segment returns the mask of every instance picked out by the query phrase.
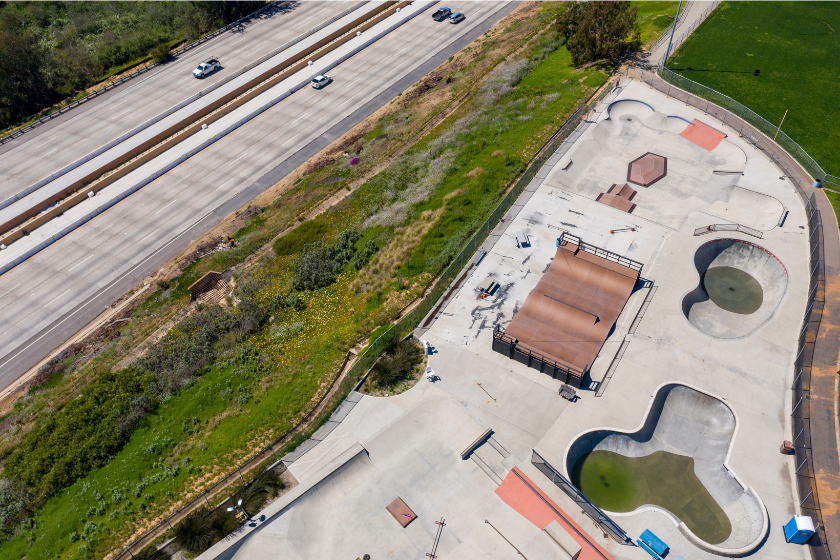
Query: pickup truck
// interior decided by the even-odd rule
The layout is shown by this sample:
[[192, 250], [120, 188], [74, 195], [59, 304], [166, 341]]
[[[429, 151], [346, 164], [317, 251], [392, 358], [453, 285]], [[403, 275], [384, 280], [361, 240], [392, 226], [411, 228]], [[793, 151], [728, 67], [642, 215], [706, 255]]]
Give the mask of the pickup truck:
[[199, 64], [196, 69], [193, 70], [193, 76], [197, 78], [203, 78], [215, 71], [221, 68], [220, 63], [218, 59], [213, 58]]

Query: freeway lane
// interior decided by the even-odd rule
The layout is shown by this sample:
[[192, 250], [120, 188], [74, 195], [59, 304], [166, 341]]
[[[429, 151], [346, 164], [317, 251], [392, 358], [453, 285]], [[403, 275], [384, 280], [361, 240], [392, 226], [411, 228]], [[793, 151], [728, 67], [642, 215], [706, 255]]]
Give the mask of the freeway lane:
[[[84, 111], [73, 111], [73, 118], [60, 123], [39, 135], [27, 133], [20, 140], [28, 140], [0, 154], [0, 201], [22, 190], [194, 94], [220, 81], [234, 72], [350, 8], [359, 4], [358, 0], [353, 1], [286, 3], [238, 31], [233, 30], [210, 42], [185, 53], [176, 60], [137, 78], [118, 91]], [[195, 79], [191, 73], [198, 63], [211, 56], [219, 57], [224, 68], [203, 79]]]
[[[457, 7], [467, 12], [469, 19], [457, 27], [434, 22], [425, 13], [330, 72], [337, 81], [320, 92], [305, 88], [47, 249], [0, 277], [0, 315], [5, 317], [0, 348], [0, 386], [4, 388], [128, 289], [186, 245], [188, 241], [258, 194], [413, 82], [474, 39], [513, 8], [512, 4], [500, 10], [500, 4], [459, 2]], [[457, 42], [447, 47], [448, 41], [460, 36]]]

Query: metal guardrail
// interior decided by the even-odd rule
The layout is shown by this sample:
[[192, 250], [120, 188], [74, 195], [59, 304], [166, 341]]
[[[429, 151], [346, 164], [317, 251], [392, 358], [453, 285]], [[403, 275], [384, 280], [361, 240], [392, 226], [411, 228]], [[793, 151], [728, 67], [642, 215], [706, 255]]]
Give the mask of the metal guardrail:
[[763, 238], [763, 233], [764, 232], [738, 224], [712, 224], [708, 226], [695, 229], [693, 236], [697, 236], [719, 231], [731, 231], [740, 232], [759, 238]]
[[[152, 62], [87, 95], [40, 118], [27, 125], [16, 130], [0, 138], [0, 145], [4, 144], [65, 113], [80, 105], [89, 101], [162, 64], [157, 62]], [[214, 38], [239, 25], [244, 21], [257, 16], [278, 4], [283, 4], [286, 0], [275, 0], [256, 11], [217, 30], [207, 34], [189, 44], [170, 52], [171, 56], [176, 57]]]
[[583, 251], [616, 263], [639, 272], [643, 269], [643, 264], [637, 261], [630, 259], [618, 254], [582, 241], [579, 237], [564, 231], [559, 238], [560, 243], [566, 241], [576, 245]]
[[533, 449], [531, 463], [547, 477], [582, 509], [601, 529], [610, 535], [620, 544], [628, 546], [636, 546], [626, 532], [597, 506], [592, 502], [566, 478]]

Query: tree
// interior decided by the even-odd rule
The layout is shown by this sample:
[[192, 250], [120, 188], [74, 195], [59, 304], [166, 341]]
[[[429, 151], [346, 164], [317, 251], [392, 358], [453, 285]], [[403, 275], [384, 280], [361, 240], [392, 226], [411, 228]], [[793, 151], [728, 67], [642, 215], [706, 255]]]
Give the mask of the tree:
[[[7, 27], [0, 31], [0, 127], [6, 127], [52, 103], [57, 99], [55, 92], [51, 89], [43, 74], [43, 53], [34, 35], [22, 32], [17, 29]], [[3, 21], [4, 28], [7, 21]]]
[[585, 2], [577, 1], [558, 16], [557, 24], [559, 33], [566, 38], [566, 45], [572, 56], [575, 66], [602, 59], [606, 59], [614, 63], [626, 52], [636, 49], [641, 44], [640, 31], [636, 20], [637, 10], [629, 1], [597, 1]]

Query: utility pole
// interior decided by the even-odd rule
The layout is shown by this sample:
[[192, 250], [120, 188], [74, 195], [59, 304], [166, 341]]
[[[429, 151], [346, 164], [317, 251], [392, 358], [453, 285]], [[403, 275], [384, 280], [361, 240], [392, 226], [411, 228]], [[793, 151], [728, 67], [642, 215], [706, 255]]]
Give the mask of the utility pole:
[[682, 0], [680, 0], [672, 29], [671, 37], [669, 39], [668, 47], [662, 64], [663, 68], [666, 65], [668, 57], [669, 56], [673, 38], [675, 33], [676, 28], [678, 23], [679, 15], [681, 8]]

